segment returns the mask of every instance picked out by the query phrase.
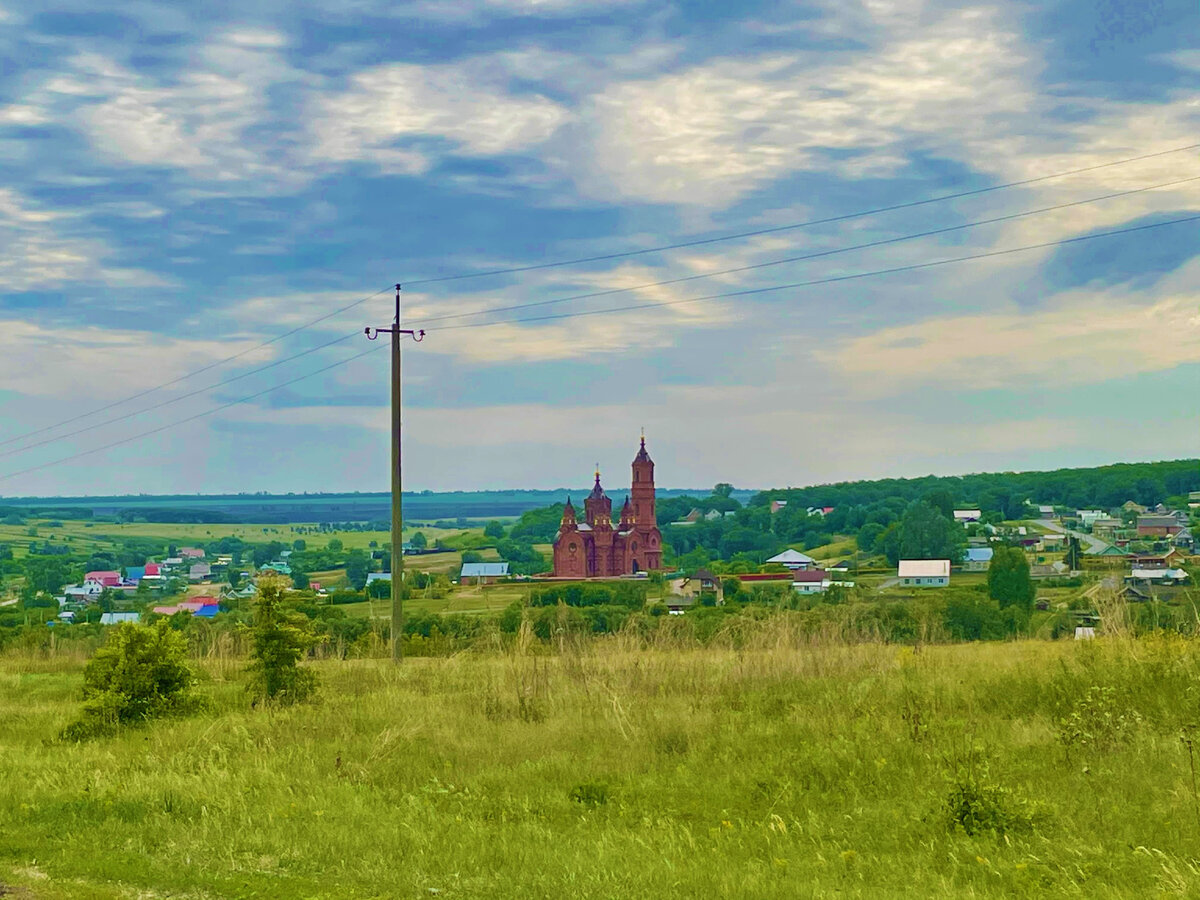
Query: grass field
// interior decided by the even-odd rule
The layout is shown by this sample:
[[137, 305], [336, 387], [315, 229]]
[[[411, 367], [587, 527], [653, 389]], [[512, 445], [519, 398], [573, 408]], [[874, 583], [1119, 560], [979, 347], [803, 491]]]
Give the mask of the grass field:
[[[208, 712], [78, 746], [55, 740], [78, 707], [82, 659], [23, 652], [0, 657], [0, 835], [0, 893], [26, 898], [487, 898], [928, 897], [1187, 897], [1200, 893], [1200, 808], [1185, 742], [1194, 734], [1200, 646], [1177, 638], [1138, 642], [980, 644], [912, 647], [805, 643], [778, 617], [736, 649], [694, 648], [684, 638], [646, 649], [621, 636], [551, 653], [537, 644], [441, 659], [411, 659], [398, 669], [379, 659], [319, 663], [322, 691], [317, 703], [283, 711], [250, 708], [236, 659], [202, 661]], [[970, 835], [948, 813], [953, 796], [960, 821], [986, 825]]]
[[[390, 533], [386, 531], [335, 531], [307, 534], [302, 531], [316, 525], [184, 524], [87, 522], [79, 520], [64, 520], [55, 527], [50, 527], [47, 520], [32, 520], [26, 525], [0, 525], [0, 543], [11, 544], [17, 557], [24, 555], [31, 541], [61, 543], [70, 543], [73, 548], [85, 548], [89, 550], [111, 550], [115, 541], [131, 538], [153, 538], [181, 546], [196, 543], [207, 543], [226, 537], [237, 537], [249, 543], [281, 542], [290, 546], [295, 539], [303, 539], [313, 548], [324, 546], [330, 539], [339, 538], [347, 549], [367, 549], [373, 540], [381, 547], [390, 541]], [[464, 535], [464, 530], [424, 527], [405, 529], [406, 539], [418, 529], [425, 534], [431, 545], [437, 539]], [[36, 528], [37, 536], [28, 535], [30, 527]]]

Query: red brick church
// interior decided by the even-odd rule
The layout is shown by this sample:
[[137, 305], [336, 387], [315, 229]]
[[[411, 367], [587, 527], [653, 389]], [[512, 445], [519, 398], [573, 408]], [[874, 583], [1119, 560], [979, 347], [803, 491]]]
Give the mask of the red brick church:
[[584, 505], [584, 522], [577, 521], [575, 508], [568, 497], [558, 534], [554, 543], [553, 572], [555, 577], [581, 578], [615, 576], [662, 569], [662, 538], [656, 523], [654, 464], [646, 450], [644, 436], [640, 448], [632, 464], [632, 486], [620, 514], [619, 522], [614, 526], [612, 518], [612, 502], [601, 487], [599, 470], [595, 476], [595, 484]]

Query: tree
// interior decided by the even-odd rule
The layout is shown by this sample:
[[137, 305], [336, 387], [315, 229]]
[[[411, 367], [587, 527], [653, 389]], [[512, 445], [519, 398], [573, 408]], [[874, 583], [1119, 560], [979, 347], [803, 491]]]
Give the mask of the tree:
[[306, 550], [307, 545], [305, 539], [297, 539], [293, 541], [292, 549], [295, 551], [302, 551]]
[[498, 521], [493, 520], [488, 522], [484, 529], [484, 534], [486, 537], [498, 540], [503, 538], [505, 534], [504, 526]]
[[1079, 539], [1073, 535], [1068, 537], [1066, 552], [1064, 561], [1073, 572], [1082, 569], [1082, 554]]
[[293, 568], [291, 574], [293, 586], [296, 590], [307, 590], [310, 586], [310, 576], [306, 573], [299, 569]]
[[426, 537], [423, 532], [417, 531], [411, 537], [410, 542], [413, 548], [419, 550], [423, 550], [427, 548], [428, 542]]
[[725, 499], [730, 498], [734, 488], [732, 484], [728, 483], [719, 483], [714, 486], [712, 493], [714, 497], [719, 497]]
[[923, 499], [932, 506], [948, 519], [953, 520], [954, 516], [955, 501], [952, 493], [946, 489], [939, 489], [927, 493]]
[[347, 578], [354, 590], [361, 591], [365, 587], [370, 567], [369, 560], [362, 551], [353, 551], [348, 558], [346, 568]]
[[241, 572], [236, 568], [228, 569], [227, 578], [231, 589], [236, 590], [240, 584], [241, 578]]
[[155, 717], [185, 710], [191, 705], [190, 691], [194, 683], [194, 675], [186, 660], [187, 640], [162, 620], [152, 628], [124, 622], [110, 632], [107, 644], [97, 652], [85, 668], [83, 695], [85, 702], [81, 718], [67, 727], [63, 735], [66, 740], [79, 740], [110, 732], [119, 726], [137, 724]]
[[884, 530], [884, 526], [876, 522], [866, 522], [859, 530], [856, 536], [856, 543], [859, 549], [865, 552], [871, 552], [878, 537]]
[[260, 580], [255, 605], [249, 688], [259, 700], [287, 704], [299, 702], [310, 696], [316, 687], [316, 676], [312, 670], [297, 665], [315, 641], [307, 626], [305, 617], [286, 608], [284, 602], [285, 582], [282, 578], [268, 577]]
[[909, 505], [899, 523], [899, 559], [947, 559], [957, 563], [961, 558], [965, 543], [965, 534], [963, 528], [952, 520], [947, 518], [926, 501], [918, 501]]
[[1001, 609], [1013, 606], [1027, 614], [1032, 611], [1036, 590], [1030, 575], [1030, 567], [1024, 551], [1016, 547], [996, 547], [990, 564], [987, 580], [989, 596], [996, 601]]
[[338, 552], [342, 551], [344, 546], [342, 541], [337, 538], [332, 538], [327, 545], [327, 549], [332, 552]]

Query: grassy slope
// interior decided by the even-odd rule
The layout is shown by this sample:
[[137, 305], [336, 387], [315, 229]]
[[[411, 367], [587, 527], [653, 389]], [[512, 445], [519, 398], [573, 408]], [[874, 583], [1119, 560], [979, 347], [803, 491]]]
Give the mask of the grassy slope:
[[[210, 713], [78, 747], [52, 742], [76, 708], [79, 662], [14, 655], [0, 661], [0, 769], [6, 776], [0, 803], [0, 883], [25, 886], [33, 898], [209, 897], [597, 897], [1188, 896], [1200, 889], [1196, 855], [1200, 837], [1178, 725], [1198, 670], [1194, 646], [1149, 644], [1132, 648], [1035, 643], [927, 647], [919, 653], [888, 646], [805, 646], [781, 630], [764, 636], [759, 650], [624, 650], [616, 639], [583, 654], [413, 659], [398, 670], [378, 660], [322, 663], [323, 695], [318, 705], [274, 713], [249, 709], [233, 661], [206, 661]], [[1044, 820], [1033, 833], [972, 837], [946, 829], [941, 810], [953, 769], [972, 758], [986, 760], [990, 779], [1044, 805]], [[1127, 743], [1080, 752], [1067, 763], [1056, 735], [1057, 704], [1075, 699], [1093, 684], [1113, 686], [1116, 701], [1144, 716]]]

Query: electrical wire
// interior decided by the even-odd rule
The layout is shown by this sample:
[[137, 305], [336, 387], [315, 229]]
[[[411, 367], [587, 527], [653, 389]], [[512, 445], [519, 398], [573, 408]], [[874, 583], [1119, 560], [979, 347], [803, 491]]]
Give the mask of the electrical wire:
[[648, 248], [520, 266], [410, 280], [403, 282], [407, 286], [424, 285], [549, 269], [626, 258], [771, 234], [819, 225], [840, 222], [883, 213], [902, 210], [1029, 185], [1055, 179], [1104, 169], [1200, 148], [1200, 142], [1187, 145], [1109, 162], [1001, 184], [823, 218], [778, 226], [662, 245]]
[[[876, 270], [704, 296], [680, 300], [630, 305], [622, 307], [580, 311], [521, 319], [445, 326], [434, 331], [442, 331], [575, 318], [681, 305], [731, 297], [756, 295], [783, 290], [830, 284], [883, 275], [927, 269], [960, 262], [999, 257], [1012, 254], [1199, 221], [1200, 214], [1181, 218], [1034, 244]], [[250, 401], [362, 358], [387, 346], [380, 345], [348, 358], [251, 394], [168, 424], [97, 447], [0, 476], [0, 481], [14, 478], [120, 446], [214, 414], [236, 405]]]
[[213, 390], [271, 369], [343, 342], [355, 336], [361, 336], [362, 332], [356, 331], [333, 340], [313, 347], [296, 354], [224, 380], [160, 402], [156, 404], [76, 430], [57, 435], [20, 447], [0, 452], [0, 458], [17, 454], [124, 421]]
[[195, 414], [129, 437], [34, 466], [0, 476], [1, 481], [21, 476], [50, 467], [55, 466], [139, 440], [211, 415], [237, 405], [247, 402], [360, 359], [388, 345], [377, 345], [363, 352], [257, 392], [225, 403], [203, 412]]
[[[979, 195], [1142, 161], [1199, 148], [1200, 142], [1189, 145], [1012, 182], [803, 222], [662, 245], [649, 248], [477, 272], [406, 281], [409, 286], [429, 284], [577, 265], [682, 249], [843, 221]], [[123, 405], [239, 359], [356, 307], [391, 290], [389, 286], [332, 311], [247, 349], [121, 399], [28, 432], [0, 440], [3, 446], [48, 432]], [[638, 290], [646, 287], [679, 283], [678, 279], [624, 290]], [[601, 296], [609, 292], [600, 292], [554, 302]]]
[[[643, 284], [536, 302], [422, 319], [412, 324], [425, 325], [430, 323], [553, 305], [672, 285], [814, 259], [954, 232], [1126, 196], [1200, 180], [1200, 175], [1173, 181], [1103, 195], [907, 235], [721, 270]], [[165, 400], [147, 407], [13, 449], [0, 451], [1, 459], [128, 420], [236, 382], [343, 342], [360, 334], [356, 331], [336, 339], [213, 384]]]
[[498, 321], [452, 325], [426, 330], [433, 334], [443, 331], [567, 319], [689, 304], [714, 300], [763, 294], [778, 291], [844, 282], [883, 275], [927, 269], [955, 263], [996, 257], [1142, 231], [1179, 224], [1200, 221], [1200, 215], [1193, 216], [1028, 245], [921, 263], [911, 264], [870, 271], [715, 294], [679, 300], [643, 303], [618, 307]]
[[57, 428], [117, 407], [236, 360], [268, 346], [349, 310], [391, 290], [389, 286], [306, 323], [231, 356], [196, 369], [163, 383], [94, 409], [20, 435], [0, 440], [2, 446], [47, 432]]
[[761, 269], [904, 242], [1032, 216], [1200, 180], [1199, 175], [1163, 183], [976, 221], [853, 245], [829, 249], [806, 254], [670, 279], [546, 300], [418, 319], [410, 324], [424, 326], [432, 323], [554, 305], [644, 290]]

